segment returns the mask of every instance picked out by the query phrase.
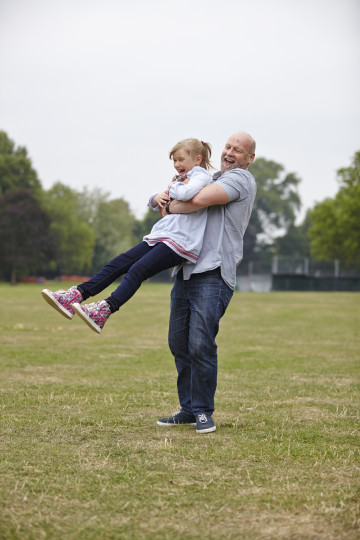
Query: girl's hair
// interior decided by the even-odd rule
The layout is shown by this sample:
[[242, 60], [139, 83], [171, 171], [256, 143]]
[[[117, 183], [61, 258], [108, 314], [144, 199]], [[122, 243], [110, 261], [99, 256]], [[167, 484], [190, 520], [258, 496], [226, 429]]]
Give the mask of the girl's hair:
[[209, 143], [192, 138], [188, 138], [179, 142], [170, 150], [169, 154], [169, 158], [172, 159], [175, 152], [181, 149], [185, 150], [192, 158], [194, 158], [199, 155], [201, 155], [202, 159], [200, 166], [207, 170], [210, 168], [214, 168], [211, 163], [210, 160], [212, 152], [211, 151], [211, 147]]

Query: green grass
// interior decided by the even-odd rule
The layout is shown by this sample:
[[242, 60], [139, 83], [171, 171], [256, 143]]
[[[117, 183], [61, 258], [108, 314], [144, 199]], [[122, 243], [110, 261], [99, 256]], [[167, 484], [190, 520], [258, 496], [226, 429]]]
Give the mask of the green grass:
[[217, 432], [207, 435], [197, 435], [193, 427], [163, 428], [156, 425], [157, 418], [178, 410], [175, 369], [167, 345], [170, 285], [145, 284], [135, 297], [110, 320], [99, 337], [78, 319], [67, 321], [45, 303], [40, 296], [41, 285], [1, 285], [0, 352], [0, 539], [141, 539], [145, 538], [350, 539], [360, 538], [359, 382], [360, 294], [337, 293], [236, 293], [222, 322], [219, 337], [219, 374], [215, 416]]

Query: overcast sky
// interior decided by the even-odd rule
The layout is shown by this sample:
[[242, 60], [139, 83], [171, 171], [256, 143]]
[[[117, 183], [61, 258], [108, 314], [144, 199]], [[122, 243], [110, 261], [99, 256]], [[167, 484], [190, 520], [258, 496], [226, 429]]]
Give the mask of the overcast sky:
[[287, 172], [295, 172], [301, 178], [300, 193], [305, 209], [337, 192], [336, 169], [349, 165], [355, 152], [360, 150], [360, 0], [151, 0], [0, 0], [0, 126], [16, 144], [26, 147], [44, 188], [48, 189], [59, 180], [75, 189], [100, 187], [113, 198], [124, 197], [137, 217], [143, 217], [149, 195], [165, 188], [174, 171], [167, 152], [179, 139], [195, 137], [212, 143], [215, 166], [219, 166], [221, 150], [228, 136], [239, 130], [248, 131], [257, 141], [257, 155], [281, 163]]

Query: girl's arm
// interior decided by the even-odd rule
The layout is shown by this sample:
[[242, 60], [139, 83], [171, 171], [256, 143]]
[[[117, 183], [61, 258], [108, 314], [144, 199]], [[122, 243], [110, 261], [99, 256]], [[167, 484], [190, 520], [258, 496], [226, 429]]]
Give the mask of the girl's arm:
[[209, 172], [199, 167], [192, 173], [188, 183], [176, 182], [170, 185], [169, 190], [169, 194], [170, 198], [175, 199], [181, 201], [187, 201], [191, 199], [205, 186], [209, 184], [213, 180]]
[[186, 202], [175, 200], [171, 201], [169, 207], [170, 213], [190, 213], [198, 210], [202, 208], [219, 204], [221, 205], [229, 203], [229, 196], [225, 190], [215, 182], [203, 188], [192, 200]]

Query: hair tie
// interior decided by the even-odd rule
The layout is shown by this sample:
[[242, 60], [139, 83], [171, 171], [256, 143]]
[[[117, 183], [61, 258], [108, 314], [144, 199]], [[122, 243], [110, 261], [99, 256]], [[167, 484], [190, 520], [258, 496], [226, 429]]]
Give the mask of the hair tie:
[[202, 145], [204, 145], [204, 142], [201, 140]]

